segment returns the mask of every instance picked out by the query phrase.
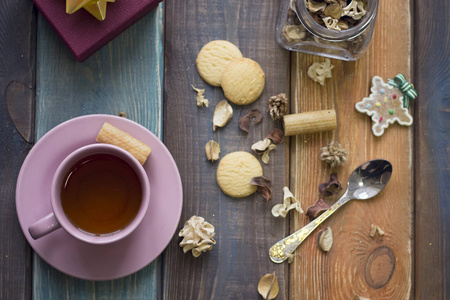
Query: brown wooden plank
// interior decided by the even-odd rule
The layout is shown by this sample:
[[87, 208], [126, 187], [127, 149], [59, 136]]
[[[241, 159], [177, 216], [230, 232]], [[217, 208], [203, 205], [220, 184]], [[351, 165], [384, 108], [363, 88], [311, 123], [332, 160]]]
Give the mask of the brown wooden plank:
[[[344, 166], [335, 169], [345, 189], [348, 176], [357, 166], [371, 159], [382, 158], [391, 161], [394, 170], [390, 182], [384, 191], [375, 198], [367, 201], [352, 201], [322, 224], [318, 230], [330, 226], [334, 234], [334, 246], [327, 255], [317, 248], [317, 232], [313, 233], [297, 250], [297, 255], [291, 269], [291, 299], [350, 299], [355, 295], [375, 299], [406, 299], [412, 295], [412, 211], [412, 129], [395, 124], [390, 126], [381, 137], [375, 137], [371, 132], [372, 120], [354, 109], [355, 103], [368, 96], [372, 76], [378, 75], [385, 79], [392, 78], [400, 72], [410, 78], [410, 49], [411, 45], [409, 1], [380, 1], [379, 12], [372, 43], [366, 54], [356, 62], [331, 61], [334, 66], [333, 79], [328, 79], [323, 87], [309, 79], [306, 74], [307, 69], [313, 62], [325, 59], [303, 54], [294, 55], [292, 65], [292, 112], [302, 112], [335, 108], [339, 125], [335, 131], [297, 136], [291, 139], [291, 185], [301, 200], [304, 208], [314, 203], [318, 198], [318, 185], [328, 180], [331, 171], [318, 158], [321, 148], [334, 140], [338, 141], [349, 151], [348, 160]], [[391, 278], [384, 286], [377, 288], [371, 287], [366, 280], [365, 270], [370, 254], [380, 247], [389, 247], [395, 256], [395, 268]], [[372, 239], [369, 235], [371, 224], [376, 224], [386, 232], [385, 237]], [[297, 229], [309, 223], [309, 218], [303, 215], [292, 221], [293, 228]], [[388, 263], [380, 263], [380, 269], [373, 273], [381, 278], [387, 275]]]
[[450, 90], [448, 84], [450, 61], [449, 57], [450, 33], [447, 21], [449, 16], [450, 6], [448, 1], [421, 1], [415, 0], [414, 5], [414, 83], [419, 93], [419, 97], [415, 104], [415, 141], [415, 170], [416, 178], [414, 186], [415, 199], [415, 294], [417, 299], [448, 299], [450, 295], [450, 205], [449, 200], [450, 189], [448, 182], [450, 175], [450, 146], [449, 142], [450, 122]]
[[[165, 268], [164, 286], [163, 291], [165, 299], [258, 299], [257, 284], [263, 274], [275, 271], [278, 276], [281, 290], [277, 299], [286, 299], [288, 295], [288, 281], [287, 264], [276, 265], [269, 261], [268, 252], [271, 245], [287, 233], [288, 220], [274, 218], [270, 211], [273, 205], [282, 201], [282, 187], [287, 184], [286, 172], [285, 145], [279, 145], [271, 155], [270, 163], [263, 167], [265, 176], [272, 179], [274, 194], [272, 202], [266, 203], [259, 194], [242, 199], [233, 199], [224, 195], [218, 188], [215, 178], [217, 163], [207, 162], [203, 146], [212, 138], [221, 145], [221, 157], [236, 150], [250, 151], [251, 144], [261, 139], [274, 127], [281, 127], [280, 123], [274, 123], [266, 112], [262, 123], [252, 128], [248, 135], [238, 129], [238, 119], [251, 109], [256, 108], [265, 113], [268, 97], [286, 91], [288, 80], [288, 53], [277, 46], [275, 40], [275, 28], [279, 1], [246, 1], [196, 0], [178, 1], [166, 0], [165, 5], [165, 62], [164, 141], [176, 160], [182, 179], [184, 191], [184, 207], [179, 228], [193, 215], [200, 215], [215, 226], [217, 243], [211, 251], [195, 259], [190, 253], [184, 254], [178, 243], [182, 240], [174, 238], [164, 256]], [[242, 107], [233, 105], [234, 115], [226, 127], [212, 131], [212, 118], [215, 105], [224, 98], [222, 89], [210, 86], [199, 77], [195, 64], [196, 57], [202, 46], [214, 39], [225, 39], [237, 45], [244, 55], [260, 63], [266, 75], [266, 86], [261, 98], [253, 104]], [[196, 106], [195, 94], [190, 85], [205, 89], [205, 95], [210, 101], [210, 108], [200, 108]]]
[[[26, 155], [31, 148], [33, 137], [34, 82], [35, 56], [36, 19], [31, 1], [23, 0], [19, 1], [5, 0], [0, 2], [0, 55], [1, 59], [0, 68], [0, 134], [1, 138], [0, 151], [0, 199], [1, 203], [0, 218], [0, 231], [2, 235], [0, 246], [0, 299], [31, 299], [31, 253], [30, 248], [23, 235], [18, 222], [15, 206], [15, 186], [20, 167]], [[19, 131], [25, 134], [23, 139]]]

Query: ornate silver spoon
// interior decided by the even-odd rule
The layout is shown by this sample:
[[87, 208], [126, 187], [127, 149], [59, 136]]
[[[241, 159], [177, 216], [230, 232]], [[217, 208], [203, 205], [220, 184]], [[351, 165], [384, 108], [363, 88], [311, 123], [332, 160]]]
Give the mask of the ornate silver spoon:
[[317, 218], [304, 227], [273, 245], [268, 252], [271, 260], [276, 263], [281, 263], [290, 257], [294, 251], [307, 237], [310, 233], [339, 208], [346, 203], [353, 199], [362, 200], [366, 200], [371, 198], [378, 194], [387, 184], [392, 174], [392, 167], [391, 163], [385, 160], [379, 159], [366, 162], [354, 170], [350, 176], [347, 185], [347, 189], [341, 198], [326, 211]]

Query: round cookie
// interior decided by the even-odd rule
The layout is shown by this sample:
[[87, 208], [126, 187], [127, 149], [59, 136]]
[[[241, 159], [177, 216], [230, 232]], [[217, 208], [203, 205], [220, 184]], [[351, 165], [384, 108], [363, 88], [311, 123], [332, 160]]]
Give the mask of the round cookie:
[[257, 188], [256, 186], [250, 185], [250, 181], [253, 177], [262, 176], [263, 172], [261, 165], [257, 159], [250, 153], [242, 151], [236, 151], [238, 152], [233, 152], [223, 157], [220, 162], [217, 169], [217, 182], [222, 191], [229, 196], [239, 198], [248, 196], [256, 192]]
[[239, 49], [233, 44], [227, 41], [223, 40], [216, 40], [210, 42], [203, 47], [199, 53], [196, 61], [197, 69], [201, 77], [208, 83], [213, 86], [221, 86], [221, 78], [224, 71], [227, 66], [234, 60], [238, 58], [242, 58], [243, 56]]
[[226, 98], [235, 104], [242, 105], [250, 104], [259, 98], [264, 88], [265, 82], [265, 76], [264, 72], [258, 63], [248, 58], [239, 58], [230, 63], [226, 68], [221, 79], [221, 85]]

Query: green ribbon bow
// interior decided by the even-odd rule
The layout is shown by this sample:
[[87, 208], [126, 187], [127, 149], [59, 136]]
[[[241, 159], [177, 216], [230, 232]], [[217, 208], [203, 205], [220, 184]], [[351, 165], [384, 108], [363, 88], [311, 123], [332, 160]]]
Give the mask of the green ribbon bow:
[[403, 100], [403, 107], [409, 109], [409, 107], [410, 101], [414, 100], [418, 95], [417, 91], [414, 89], [412, 84], [407, 81], [405, 76], [403, 74], [399, 73], [399, 74], [395, 76], [394, 80], [390, 79], [389, 78], [387, 83], [401, 90], [403, 94], [404, 99]]

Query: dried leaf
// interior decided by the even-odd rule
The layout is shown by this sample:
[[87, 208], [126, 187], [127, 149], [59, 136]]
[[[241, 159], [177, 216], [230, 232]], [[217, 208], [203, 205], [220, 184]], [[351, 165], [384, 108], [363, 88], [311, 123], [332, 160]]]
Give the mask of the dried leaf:
[[205, 146], [205, 153], [207, 157], [207, 159], [213, 162], [218, 160], [219, 158], [220, 149], [220, 145], [216, 142], [213, 140], [211, 140], [207, 142]]
[[257, 109], [253, 109], [246, 114], [239, 119], [239, 128], [247, 133], [248, 133], [250, 122], [253, 118], [253, 123], [256, 124], [260, 123], [262, 120], [263, 116], [259, 110]]
[[251, 148], [255, 153], [260, 154], [264, 153], [268, 148], [270, 146], [272, 142], [269, 138], [264, 138], [266, 139], [257, 142], [252, 145]]
[[315, 219], [316, 218], [324, 212], [330, 208], [330, 207], [326, 201], [324, 199], [320, 198], [314, 205], [308, 207], [306, 213], [311, 219]]
[[283, 131], [277, 128], [276, 128], [269, 133], [266, 138], [269, 138], [275, 144], [280, 144], [284, 142], [284, 135]]
[[264, 275], [260, 280], [258, 284], [258, 291], [261, 296], [265, 299], [269, 300], [271, 299], [275, 299], [279, 292], [279, 287], [277, 278], [275, 274], [275, 272], [271, 273], [269, 273]]
[[200, 89], [196, 88], [192, 85], [191, 84], [192, 88], [197, 92], [196, 102], [197, 100], [197, 106], [201, 107], [203, 106], [208, 107], [209, 105], [209, 100], [204, 97], [204, 93], [205, 89]]
[[328, 227], [323, 230], [319, 232], [318, 237], [318, 244], [320, 249], [325, 252], [328, 252], [331, 248], [333, 244], [333, 238], [332, 231], [330, 227]]
[[253, 185], [257, 186], [257, 190], [263, 197], [267, 202], [271, 200], [272, 198], [271, 180], [266, 178], [262, 176], [258, 176], [260, 177], [255, 177], [250, 180], [250, 184]]
[[270, 163], [269, 162], [269, 155], [270, 151], [276, 148], [276, 145], [275, 144], [271, 144], [263, 154], [261, 158], [262, 161], [266, 164]]
[[337, 194], [339, 190], [342, 190], [342, 187], [340, 183], [337, 178], [337, 173], [334, 173], [330, 174], [330, 180], [327, 182], [323, 183], [319, 185], [319, 192], [321, 196], [326, 197], [332, 196], [333, 194]]
[[304, 213], [300, 205], [300, 203], [294, 196], [287, 186], [283, 188], [284, 195], [283, 200], [283, 204], [278, 204], [273, 207], [271, 211], [273, 216], [276, 217], [282, 216], [284, 219], [290, 210], [295, 209], [295, 210], [300, 213]]
[[227, 101], [228, 100], [222, 100], [222, 101], [218, 103], [215, 109], [213, 119], [213, 131], [215, 131], [217, 127], [224, 127], [232, 117], [233, 115], [233, 110], [231, 106]]

